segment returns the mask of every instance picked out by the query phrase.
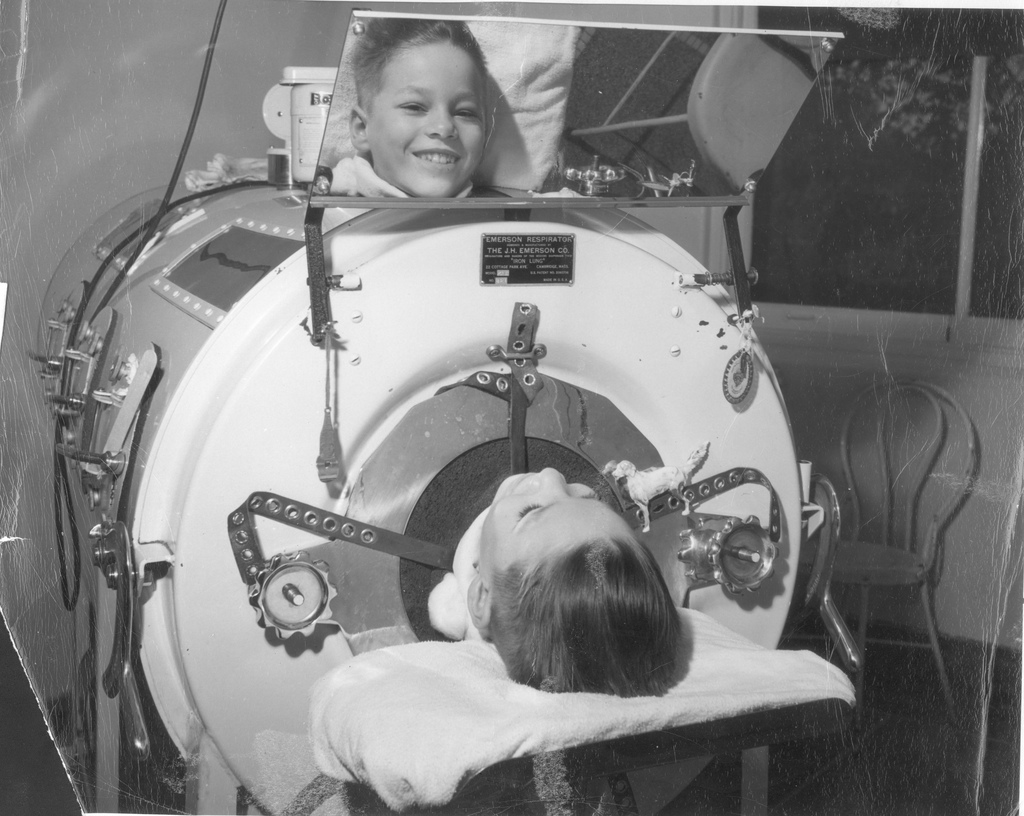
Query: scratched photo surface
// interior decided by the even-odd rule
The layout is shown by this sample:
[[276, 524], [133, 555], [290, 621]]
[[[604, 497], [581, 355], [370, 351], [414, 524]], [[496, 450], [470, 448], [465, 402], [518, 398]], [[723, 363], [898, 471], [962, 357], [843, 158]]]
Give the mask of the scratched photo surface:
[[[769, 722], [732, 716], [699, 732], [707, 750], [660, 770], [600, 775], [583, 790], [558, 750], [491, 772], [459, 794], [500, 791], [457, 812], [558, 808], [582, 795], [593, 808], [632, 801], [638, 813], [1008, 814], [1019, 812], [1024, 458], [1024, 16], [1017, 10], [458, 3], [108, 2], [0, 2], [0, 614], [0, 814], [388, 813], [379, 791], [341, 784], [312, 761], [310, 689], [350, 659], [447, 641], [426, 608], [463, 533], [489, 504], [511, 463], [555, 468], [625, 513], [656, 557], [674, 599], [698, 620], [766, 650], [763, 664], [791, 656], [839, 680], [821, 696], [853, 700]], [[473, 23], [489, 63], [488, 108], [506, 125], [491, 132], [470, 195], [562, 198], [564, 209], [398, 209], [372, 195], [316, 188], [318, 173], [350, 156], [352, 10], [365, 6], [410, 14], [481, 14], [565, 21]], [[689, 503], [670, 491], [650, 504], [630, 465], [673, 486], [746, 470], [750, 483]], [[417, 739], [417, 694], [404, 694], [381, 718], [397, 745]], [[314, 86], [322, 140], [292, 119], [301, 82]], [[517, 365], [513, 303], [540, 307]], [[709, 543], [729, 519], [740, 527], [725, 565]], [[276, 521], [249, 503], [254, 492], [297, 508]], [[351, 520], [362, 543], [339, 545], [335, 533]], [[723, 28], [749, 44], [722, 56]], [[484, 253], [499, 244], [512, 276]], [[572, 209], [581, 196], [616, 209]], [[319, 267], [307, 265], [306, 245], [323, 249]], [[536, 97], [515, 93], [528, 71]], [[412, 547], [400, 561], [380, 546]], [[540, 261], [512, 246], [539, 246]]]
[[[447, 46], [402, 46], [373, 73], [392, 40], [435, 37], [430, 18], [396, 19], [357, 14], [349, 27], [335, 82], [304, 94], [302, 105], [331, 103], [312, 189], [340, 205], [343, 198], [463, 197], [466, 182], [514, 198], [571, 193], [631, 199], [728, 197], [742, 193], [746, 182], [760, 175], [828, 58], [818, 39], [793, 30], [783, 35], [734, 32], [658, 30], [654, 24], [638, 29], [500, 20], [469, 20], [465, 29], [479, 50], [486, 73], [450, 78], [465, 96], [465, 108], [452, 107], [450, 124], [434, 121], [437, 97], [449, 89], [445, 84], [416, 86], [417, 74], [402, 75], [404, 59], [443, 60]], [[425, 172], [414, 169], [415, 162], [398, 163], [383, 132], [388, 122], [400, 127], [413, 155], [423, 162], [434, 147], [452, 158], [439, 169], [435, 158]], [[386, 120], [388, 104], [403, 114]], [[737, 61], [763, 70], [738, 71]]]
[[[404, 45], [409, 39], [439, 37], [430, 18], [397, 19], [357, 13], [348, 29], [335, 82], [326, 73], [301, 99], [307, 122], [315, 121], [314, 105], [330, 105], [318, 160], [307, 169], [314, 193], [328, 196], [336, 207], [348, 198], [465, 197], [467, 182], [473, 181], [471, 196], [487, 192], [517, 199], [549, 195], [635, 199], [715, 199], [743, 194], [745, 185], [760, 176], [829, 56], [818, 39], [798, 29], [780, 33], [659, 30], [655, 21], [637, 29], [492, 19], [467, 21], [465, 35], [480, 52], [485, 74], [473, 68], [460, 84], [466, 106], [454, 108], [440, 135], [433, 105], [446, 84], [415, 86], [415, 70], [404, 76], [404, 60], [443, 60], [447, 45]], [[381, 137], [387, 121], [399, 126], [413, 156], [424, 162], [440, 148], [451, 159], [439, 167], [435, 157], [424, 171], [396, 161], [393, 144]], [[404, 44], [390, 58], [392, 37]], [[386, 119], [386, 105], [404, 113]]]

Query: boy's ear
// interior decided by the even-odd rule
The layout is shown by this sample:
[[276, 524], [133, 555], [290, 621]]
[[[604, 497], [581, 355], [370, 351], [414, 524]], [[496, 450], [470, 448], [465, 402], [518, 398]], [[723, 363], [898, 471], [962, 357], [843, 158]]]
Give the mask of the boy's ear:
[[353, 147], [360, 153], [369, 153], [369, 141], [366, 134], [367, 124], [367, 118], [365, 112], [358, 106], [353, 106], [350, 115], [350, 134]]
[[478, 573], [472, 579], [467, 592], [467, 604], [471, 620], [476, 628], [484, 639], [489, 639], [490, 600], [489, 596], [490, 590], [481, 579]]

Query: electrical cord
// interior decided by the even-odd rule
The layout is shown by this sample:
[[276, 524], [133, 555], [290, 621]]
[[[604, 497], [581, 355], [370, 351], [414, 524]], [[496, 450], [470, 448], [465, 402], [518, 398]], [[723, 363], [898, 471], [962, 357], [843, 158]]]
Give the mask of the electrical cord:
[[[120, 269], [94, 310], [93, 316], [106, 306], [140, 254], [156, 233], [160, 223], [170, 209], [195, 198], [211, 195], [210, 191], [185, 197], [172, 205], [171, 200], [196, 128], [204, 97], [220, 28], [228, 0], [220, 0], [216, 13], [190, 121], [173, 170], [157, 213], [111, 251], [102, 262], [98, 270], [84, 286], [82, 299], [66, 335], [70, 343], [76, 338], [89, 303], [96, 291], [103, 276], [116, 256], [141, 234], [142, 238], [138, 242], [124, 266]], [[81, 570], [81, 551], [66, 461], [58, 451], [57, 444], [62, 443], [61, 421], [58, 417], [54, 431], [54, 509], [62, 601], [67, 611], [73, 611], [77, 604], [80, 592]], [[73, 558], [73, 583], [69, 584], [67, 572], [67, 542], [64, 533], [64, 515], [61, 508], [62, 504], [68, 515], [68, 527], [71, 531]], [[70, 375], [69, 367], [62, 367], [61, 390], [67, 385], [67, 379]], [[244, 182], [230, 187], [259, 185], [263, 182]]]
[[[60, 434], [60, 420], [55, 424], [54, 455], [54, 473], [53, 486], [55, 522], [60, 570], [62, 602], [68, 611], [74, 611], [80, 590], [81, 570], [81, 557], [78, 532], [66, 461], [57, 451], [56, 445], [64, 441]], [[76, 336], [91, 292], [95, 291], [98, 284], [114, 259], [149, 227], [151, 219], [145, 222], [117, 245], [107, 254], [90, 280], [85, 282], [82, 301], [76, 313], [67, 336], [71, 338]], [[266, 181], [243, 181], [211, 190], [187, 195], [171, 203], [168, 209], [173, 209], [195, 200], [233, 191], [240, 188], [266, 186]], [[63, 510], [67, 515], [72, 541], [74, 584], [68, 584], [66, 542], [61, 505], [63, 501]], [[62, 373], [61, 393], [67, 388], [69, 372], [66, 368]]]
[[[77, 604], [81, 583], [81, 552], [77, 527], [75, 523], [66, 463], [63, 457], [57, 451], [57, 444], [61, 442], [60, 425], [59, 421], [55, 425], [54, 456], [54, 509], [61, 594], [63, 606], [68, 611], [73, 611]], [[73, 582], [69, 583], [67, 567], [67, 543], [65, 539], [62, 511], [62, 501], [67, 509], [69, 516], [72, 541], [71, 548], [73, 555]]]

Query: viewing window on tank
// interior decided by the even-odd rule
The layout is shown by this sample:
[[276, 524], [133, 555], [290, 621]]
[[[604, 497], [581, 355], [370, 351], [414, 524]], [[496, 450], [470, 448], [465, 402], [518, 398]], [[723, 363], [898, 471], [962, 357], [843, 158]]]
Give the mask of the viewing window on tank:
[[216, 236], [193, 252], [172, 269], [165, 279], [215, 307], [227, 311], [269, 272], [298, 250], [301, 243], [292, 239], [263, 234], [249, 230], [232, 227]]

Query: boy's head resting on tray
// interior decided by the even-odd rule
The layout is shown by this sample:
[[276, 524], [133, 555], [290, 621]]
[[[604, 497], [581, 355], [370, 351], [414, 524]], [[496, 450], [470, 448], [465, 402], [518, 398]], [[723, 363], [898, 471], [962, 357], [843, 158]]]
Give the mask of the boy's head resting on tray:
[[546, 690], [608, 693], [624, 697], [662, 694], [676, 682], [681, 658], [681, 622], [655, 558], [635, 538], [626, 522], [584, 485], [568, 484], [556, 470], [549, 470], [510, 477], [501, 484], [483, 523], [477, 572], [470, 583], [467, 600], [471, 620], [483, 637], [493, 642], [513, 680]]
[[370, 162], [376, 175], [408, 195], [420, 197], [450, 197], [464, 195], [472, 186], [472, 177], [482, 159], [487, 135], [485, 100], [486, 68], [483, 53], [465, 23], [440, 20], [369, 19], [358, 39], [353, 65], [357, 101], [351, 112], [350, 129], [354, 149]]

